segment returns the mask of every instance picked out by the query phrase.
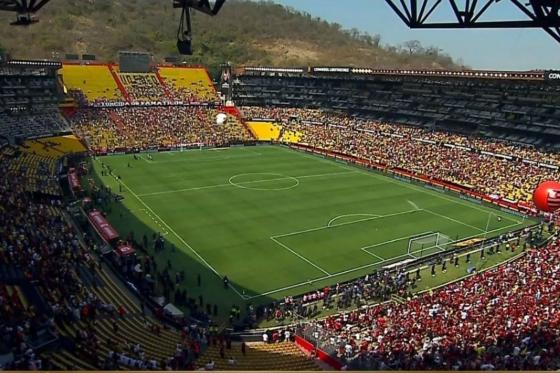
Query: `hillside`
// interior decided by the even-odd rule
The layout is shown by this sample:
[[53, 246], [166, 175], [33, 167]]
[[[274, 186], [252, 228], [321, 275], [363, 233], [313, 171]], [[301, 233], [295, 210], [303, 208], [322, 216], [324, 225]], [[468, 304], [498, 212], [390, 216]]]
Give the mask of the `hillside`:
[[[229, 0], [219, 15], [214, 18], [199, 14], [194, 14], [195, 42], [195, 55], [188, 58], [188, 62], [216, 66], [225, 61], [242, 64], [286, 66], [301, 65], [351, 65], [355, 66], [451, 68], [455, 65], [449, 56], [439, 54], [437, 48], [425, 48], [413, 42], [401, 47], [386, 46], [379, 42], [382, 36], [363, 35], [355, 30], [342, 30], [340, 25], [330, 23], [305, 13], [298, 12], [270, 2], [259, 2], [236, 0]], [[0, 40], [1, 46], [14, 56], [33, 58], [47, 58], [68, 53], [89, 53], [97, 55], [99, 59], [116, 60], [118, 50], [140, 50], [152, 52], [157, 59], [176, 54], [175, 44], [179, 11], [171, 8], [172, 1], [130, 0], [53, 0], [39, 14], [40, 22], [27, 28], [8, 26], [15, 16], [7, 13], [0, 14], [0, 32], [11, 37]]]

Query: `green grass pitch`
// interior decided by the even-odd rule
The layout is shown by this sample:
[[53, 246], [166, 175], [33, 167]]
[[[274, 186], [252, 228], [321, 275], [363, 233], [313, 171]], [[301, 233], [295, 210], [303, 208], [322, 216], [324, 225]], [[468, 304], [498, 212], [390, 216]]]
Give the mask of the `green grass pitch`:
[[[94, 163], [95, 171], [100, 175], [101, 162], [110, 166], [121, 179], [124, 200], [109, 213], [109, 219], [125, 237], [132, 230], [138, 239], [145, 232], [161, 232], [176, 249], [168, 249], [156, 255], [160, 269], [170, 263], [173, 271], [184, 270], [188, 277], [184, 285], [192, 297], [203, 293], [208, 303], [228, 305], [246, 302], [261, 303], [303, 293], [326, 285], [353, 279], [389, 264], [440, 251], [440, 247], [428, 247], [408, 253], [408, 242], [411, 237], [437, 231], [453, 240], [496, 235], [534, 223], [529, 220], [463, 200], [453, 196], [390, 178], [377, 173], [278, 146], [259, 146], [153, 154], [151, 160], [144, 154], [136, 161], [131, 154], [98, 158]], [[118, 192], [118, 181], [110, 176], [97, 176], [106, 185]], [[224, 289], [218, 276], [226, 275], [230, 279], [232, 288]], [[198, 274], [205, 280], [199, 290], [196, 284]]]

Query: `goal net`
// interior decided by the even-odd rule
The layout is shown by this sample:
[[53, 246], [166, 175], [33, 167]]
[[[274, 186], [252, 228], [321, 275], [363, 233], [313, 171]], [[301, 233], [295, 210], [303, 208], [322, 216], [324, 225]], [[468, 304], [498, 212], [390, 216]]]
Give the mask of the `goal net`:
[[409, 239], [407, 253], [413, 256], [422, 256], [431, 254], [435, 252], [448, 250], [447, 249], [452, 240], [448, 236], [444, 235], [439, 232], [432, 232], [412, 237]]

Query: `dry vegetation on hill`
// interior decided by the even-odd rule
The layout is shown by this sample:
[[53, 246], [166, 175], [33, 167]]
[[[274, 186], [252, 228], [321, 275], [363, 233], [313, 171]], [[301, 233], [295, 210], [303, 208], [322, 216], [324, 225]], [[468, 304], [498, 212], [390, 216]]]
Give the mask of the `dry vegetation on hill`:
[[[416, 42], [410, 42], [398, 47], [383, 45], [381, 36], [363, 34], [355, 30], [343, 30], [340, 25], [327, 22], [311, 15], [303, 13], [269, 2], [229, 0], [218, 17], [213, 18], [198, 14], [194, 15], [195, 39], [195, 55], [186, 59], [191, 63], [201, 63], [212, 67], [229, 60], [235, 64], [272, 65], [351, 65], [356, 66], [454, 68], [455, 64], [449, 56], [441, 54], [437, 48], [424, 48]], [[66, 53], [88, 53], [97, 55], [98, 59], [115, 60], [119, 50], [142, 50], [152, 52], [157, 59], [176, 54], [175, 40], [179, 11], [171, 8], [172, 1], [128, 0], [56, 0], [48, 4], [39, 14], [40, 22], [27, 28], [8, 26], [14, 15], [5, 13], [0, 14], [0, 33], [11, 37], [4, 37], [0, 42], [7, 51], [17, 57], [49, 58], [58, 55], [62, 57]]]

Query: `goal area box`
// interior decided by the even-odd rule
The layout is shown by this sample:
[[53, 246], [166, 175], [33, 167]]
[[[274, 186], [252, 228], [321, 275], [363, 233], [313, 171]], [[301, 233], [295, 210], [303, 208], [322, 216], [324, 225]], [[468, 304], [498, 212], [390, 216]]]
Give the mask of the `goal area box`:
[[410, 238], [408, 242], [407, 254], [415, 257], [419, 256], [428, 255], [435, 252], [442, 251], [446, 251], [452, 241], [449, 237], [439, 232], [431, 232], [415, 236]]

